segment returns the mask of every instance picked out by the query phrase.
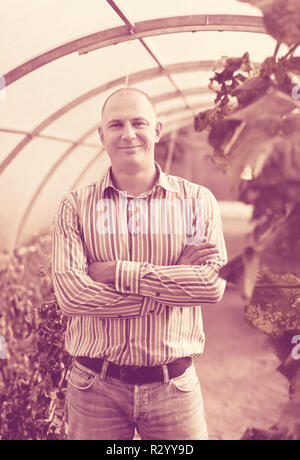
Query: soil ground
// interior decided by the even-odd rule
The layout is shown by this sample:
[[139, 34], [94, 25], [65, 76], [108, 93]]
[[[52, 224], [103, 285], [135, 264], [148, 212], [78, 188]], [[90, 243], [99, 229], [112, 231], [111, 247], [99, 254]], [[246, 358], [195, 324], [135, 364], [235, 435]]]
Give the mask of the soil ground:
[[279, 414], [283, 406], [288, 400], [288, 382], [276, 369], [280, 363], [273, 353], [268, 337], [245, 323], [243, 316], [244, 302], [237, 291], [229, 287], [222, 300], [219, 304], [203, 305], [203, 317], [206, 340], [204, 353], [195, 362], [202, 389], [210, 439], [215, 440], [239, 440], [248, 427], [268, 428], [278, 420]]
[[[289, 382], [276, 370], [280, 363], [272, 350], [269, 337], [247, 324], [244, 319], [244, 312], [245, 302], [236, 288], [228, 284], [222, 301], [217, 304], [203, 304], [202, 309], [204, 328], [206, 338], [205, 347], [203, 355], [196, 359], [195, 363], [202, 390], [210, 440], [240, 440], [246, 429], [252, 427], [266, 429], [278, 421], [281, 410], [288, 400]], [[248, 223], [238, 207], [234, 215], [232, 209], [228, 218], [223, 218], [223, 226], [229, 261], [241, 253], [247, 241]]]
[[[215, 440], [239, 440], [247, 428], [253, 427], [266, 429], [278, 421], [279, 415], [281, 410], [288, 400], [289, 382], [276, 370], [280, 363], [272, 350], [269, 337], [250, 326], [246, 324], [243, 314], [245, 302], [236, 288], [228, 284], [224, 296], [220, 303], [203, 305], [202, 310], [206, 341], [203, 355], [195, 361], [198, 375], [202, 389], [210, 439]], [[250, 228], [238, 209], [235, 216], [223, 219], [223, 226], [229, 261], [241, 253], [247, 241], [247, 232]]]

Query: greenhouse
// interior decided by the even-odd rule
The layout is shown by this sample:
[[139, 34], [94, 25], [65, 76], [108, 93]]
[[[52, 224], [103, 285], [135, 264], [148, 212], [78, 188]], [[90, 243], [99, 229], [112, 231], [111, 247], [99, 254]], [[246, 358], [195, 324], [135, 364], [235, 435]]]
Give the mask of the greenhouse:
[[[192, 357], [202, 391], [209, 439], [300, 439], [300, 231], [300, 0], [162, 0], [71, 0], [2, 0], [1, 25], [2, 44], [0, 82], [0, 190], [1, 194], [0, 261], [1, 312], [0, 319], [0, 440], [20, 440], [72, 439], [74, 420], [68, 424], [66, 412], [67, 387], [77, 354], [91, 360], [109, 356], [116, 367], [154, 367], [161, 364], [164, 373], [177, 347], [180, 358]], [[123, 100], [125, 114], [134, 98], [154, 109], [161, 131], [156, 133], [153, 168], [160, 179], [176, 185], [186, 181], [183, 190], [208, 190], [212, 211], [205, 219], [203, 242], [210, 254], [200, 263], [176, 253], [165, 256], [141, 256], [140, 248], [126, 257], [114, 247], [105, 260], [115, 263], [114, 281], [107, 281], [80, 267], [86, 288], [83, 306], [78, 293], [70, 300], [79, 285], [67, 284], [71, 269], [62, 274], [62, 248], [52, 234], [56, 231], [67, 232], [74, 223], [74, 203], [103, 178], [115, 170], [108, 141], [111, 125], [103, 126], [104, 110], [120, 114]], [[93, 439], [202, 439], [199, 434], [167, 431], [159, 437], [141, 426], [147, 418], [143, 412], [131, 421], [135, 438], [96, 431]], [[90, 292], [117, 283], [111, 296], [120, 295], [111, 319], [95, 300], [91, 314]], [[173, 251], [179, 240], [173, 229], [167, 238], [151, 240], [152, 251]], [[217, 273], [216, 283], [226, 290], [212, 301], [201, 285], [211, 292], [209, 272]], [[205, 341], [203, 356], [204, 332], [196, 346], [197, 326], [187, 332], [188, 313], [204, 325]], [[162, 311], [167, 311], [166, 336], [151, 340]], [[98, 260], [88, 248], [78, 257], [76, 245], [69, 264]], [[72, 336], [80, 321], [80, 327], [99, 348], [82, 338], [82, 348]], [[188, 267], [180, 276], [159, 270], [166, 266]], [[142, 319], [130, 318], [143, 295]], [[120, 297], [128, 297], [129, 313], [122, 318]], [[125, 275], [129, 284], [136, 275], [139, 289], [125, 286]], [[216, 244], [219, 263], [209, 260]], [[222, 236], [215, 236], [222, 228], [227, 252], [222, 252]], [[74, 428], [74, 439], [88, 439]], [[87, 220], [85, 233], [92, 233], [92, 221]], [[214, 212], [220, 213], [222, 223], [219, 229]], [[91, 243], [80, 234], [83, 249]], [[120, 172], [120, 178], [128, 178], [130, 169]], [[144, 139], [138, 132], [134, 124], [134, 139]], [[111, 244], [105, 238], [94, 245]], [[115, 336], [124, 342], [112, 345]], [[63, 229], [63, 211], [68, 221]], [[145, 386], [137, 383], [137, 393]], [[137, 189], [139, 194], [151, 189]], [[101, 336], [108, 332], [106, 343]], [[139, 350], [147, 357], [143, 362]], [[74, 313], [75, 304], [81, 313]]]

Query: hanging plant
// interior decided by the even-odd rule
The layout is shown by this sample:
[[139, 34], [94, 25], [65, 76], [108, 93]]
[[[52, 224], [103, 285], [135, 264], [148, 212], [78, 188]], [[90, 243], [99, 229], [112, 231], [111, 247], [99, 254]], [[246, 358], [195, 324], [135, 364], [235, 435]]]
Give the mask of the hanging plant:
[[[231, 189], [237, 191], [240, 200], [253, 206], [254, 229], [242, 253], [220, 269], [220, 276], [238, 286], [247, 304], [245, 308], [245, 318], [248, 323], [272, 337], [275, 352], [283, 362], [279, 369], [290, 381], [291, 402], [287, 405], [278, 424], [269, 431], [249, 430], [243, 439], [300, 439], [300, 359], [295, 359], [296, 338], [300, 336], [300, 136], [300, 68], [300, 57], [294, 55], [300, 44], [300, 0], [249, 0], [251, 4], [260, 8], [263, 13], [266, 29], [277, 41], [273, 56], [266, 58], [260, 67], [254, 68], [246, 51], [241, 58], [227, 58], [222, 72], [216, 72], [210, 80], [209, 88], [216, 92], [215, 108], [195, 115], [194, 126], [196, 131], [209, 130], [208, 140], [213, 149], [213, 159], [225, 172]], [[283, 57], [277, 57], [282, 43], [288, 45], [289, 49]]]

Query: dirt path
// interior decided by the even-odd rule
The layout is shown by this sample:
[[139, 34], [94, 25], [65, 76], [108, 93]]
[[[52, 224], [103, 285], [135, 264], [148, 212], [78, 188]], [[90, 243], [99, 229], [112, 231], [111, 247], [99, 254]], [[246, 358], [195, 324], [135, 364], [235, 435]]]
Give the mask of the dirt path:
[[277, 421], [280, 411], [288, 397], [288, 384], [286, 380], [276, 369], [279, 363], [268, 342], [268, 337], [246, 324], [243, 318], [243, 301], [235, 290], [228, 288], [222, 301], [216, 305], [203, 305], [203, 316], [206, 339], [204, 354], [196, 360], [197, 372], [201, 383], [204, 399], [210, 439], [229, 440], [239, 440], [247, 427], [267, 428]]

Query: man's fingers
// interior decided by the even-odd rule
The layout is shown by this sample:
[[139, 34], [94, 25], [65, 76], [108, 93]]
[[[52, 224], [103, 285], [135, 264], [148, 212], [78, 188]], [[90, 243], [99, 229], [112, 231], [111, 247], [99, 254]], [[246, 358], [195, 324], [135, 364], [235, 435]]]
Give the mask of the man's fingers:
[[218, 248], [215, 245], [211, 246], [211, 247], [203, 249], [194, 247], [192, 250], [192, 247], [188, 253], [184, 253], [183, 256], [190, 258], [195, 256], [199, 258], [205, 257], [208, 255], [215, 254], [219, 252]]
[[200, 259], [213, 254], [217, 254], [219, 252], [217, 248], [210, 248], [212, 249], [208, 249], [200, 251], [196, 251], [193, 253], [193, 257], [195, 256], [199, 258]]
[[184, 249], [182, 253], [182, 255], [188, 255], [195, 252], [196, 251], [202, 251], [206, 249], [210, 249], [217, 248], [217, 247], [215, 244], [207, 242], [203, 243], [202, 243], [195, 245], [187, 245]]
[[190, 244], [185, 247], [188, 248], [200, 248], [204, 249], [209, 247], [216, 246], [214, 243], [206, 242], [201, 242], [203, 243], [195, 244]]
[[218, 253], [217, 249], [216, 251], [207, 251], [206, 254], [203, 254], [200, 256], [196, 254], [193, 255], [190, 259], [190, 263], [193, 264], [198, 264], [207, 260], [211, 259], [211, 256], [218, 254]]
[[212, 259], [210, 258], [214, 255], [219, 254], [219, 251], [216, 249], [209, 249], [211, 250], [202, 251], [201, 253], [197, 252], [192, 253], [188, 255], [181, 256], [179, 260], [178, 259], [178, 264], [189, 265], [196, 265], [202, 263], [207, 260]]
[[213, 243], [207, 242], [208, 241], [197, 244], [191, 245], [187, 245], [184, 249], [178, 261], [178, 264], [189, 265], [200, 263], [204, 261], [213, 255], [219, 253], [217, 246]]

